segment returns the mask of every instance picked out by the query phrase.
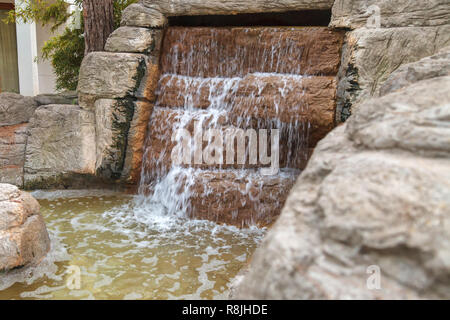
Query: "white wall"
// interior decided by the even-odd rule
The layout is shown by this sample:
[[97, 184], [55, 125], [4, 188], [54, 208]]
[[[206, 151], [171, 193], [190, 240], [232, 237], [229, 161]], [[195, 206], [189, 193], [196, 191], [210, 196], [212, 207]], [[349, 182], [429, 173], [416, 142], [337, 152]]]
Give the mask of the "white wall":
[[[46, 41], [57, 34], [52, 34], [48, 26], [44, 27], [37, 23], [24, 24], [23, 22], [18, 22], [16, 26], [18, 51], [19, 77], [20, 92], [22, 95], [31, 96], [44, 93], [55, 93], [55, 85], [56, 77], [53, 72], [53, 69], [49, 61], [36, 60], [36, 58], [41, 56], [41, 51]], [[2, 2], [15, 2], [16, 7], [23, 5], [23, 0], [0, 0]]]

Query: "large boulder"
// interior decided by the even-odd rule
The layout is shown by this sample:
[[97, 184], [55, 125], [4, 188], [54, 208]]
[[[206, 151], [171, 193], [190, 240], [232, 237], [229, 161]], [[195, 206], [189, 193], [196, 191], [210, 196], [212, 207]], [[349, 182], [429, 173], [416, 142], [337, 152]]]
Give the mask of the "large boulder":
[[34, 113], [34, 112], [38, 105], [33, 98], [29, 97], [25, 97], [18, 94], [12, 93], [0, 93], [0, 127], [5, 126], [9, 126], [28, 122]]
[[114, 99], [119, 98], [134, 97], [141, 85], [141, 80], [144, 78], [147, 67], [148, 59], [145, 55], [139, 54], [127, 53], [93, 52], [86, 56], [83, 60], [80, 71], [78, 87], [79, 99], [80, 106], [87, 110], [94, 110], [95, 101], [99, 99]]
[[55, 187], [66, 187], [69, 180], [74, 179], [75, 176], [86, 175], [93, 175], [95, 171], [96, 152], [95, 123], [95, 116], [93, 112], [84, 110], [76, 105], [49, 105], [39, 107], [30, 122], [29, 129], [29, 134], [25, 158], [24, 187], [28, 189]]
[[368, 98], [378, 96], [382, 85], [394, 71], [404, 64], [415, 62], [425, 57], [436, 54], [441, 49], [450, 45], [450, 39], [448, 35], [450, 31], [450, 25], [438, 27], [411, 27], [383, 29], [360, 28], [347, 34], [342, 56], [342, 62], [339, 74], [337, 116], [337, 121], [345, 121], [352, 112], [358, 108], [359, 103]]
[[38, 203], [30, 194], [20, 191], [17, 187], [7, 184], [0, 184], [0, 271], [9, 270], [14, 268], [32, 264], [38, 264], [45, 256], [50, 248], [50, 240], [43, 218], [39, 212], [40, 208]]
[[145, 27], [150, 28], [160, 28], [164, 27], [167, 23], [167, 18], [158, 10], [154, 8], [149, 8], [142, 5], [138, 3], [129, 5], [123, 12], [122, 15], [121, 25], [124, 26]]
[[105, 45], [105, 51], [112, 52], [144, 53], [148, 53], [153, 51], [156, 43], [158, 44], [157, 38], [161, 36], [162, 32], [161, 30], [150, 30], [146, 28], [132, 27], [120, 27], [113, 32], [109, 37]]
[[[295, 185], [280, 218], [254, 256], [248, 272], [236, 285], [234, 297], [240, 299], [361, 299], [450, 298], [450, 135], [448, 124], [450, 113], [450, 75], [416, 82], [410, 79], [410, 85], [382, 97], [364, 102], [346, 124], [339, 127], [320, 142], [308, 166]], [[391, 77], [401, 76], [402, 70]], [[424, 66], [422, 62], [411, 68]]]
[[435, 26], [449, 24], [450, 20], [449, 0], [433, 0], [421, 1], [419, 5], [418, 0], [337, 0], [334, 3], [331, 27], [354, 28], [363, 27], [372, 23], [370, 19], [377, 19], [375, 15], [379, 15], [380, 27], [386, 28], [393, 27], [422, 26]]

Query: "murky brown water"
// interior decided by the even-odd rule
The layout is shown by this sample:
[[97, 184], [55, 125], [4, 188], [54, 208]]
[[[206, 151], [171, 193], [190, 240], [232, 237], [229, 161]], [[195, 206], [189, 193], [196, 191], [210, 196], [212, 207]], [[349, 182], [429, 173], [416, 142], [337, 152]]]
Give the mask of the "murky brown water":
[[[0, 299], [202, 299], [218, 299], [227, 298], [231, 281], [248, 260], [263, 236], [264, 231], [259, 229], [238, 230], [234, 228], [219, 226], [211, 222], [187, 220], [181, 217], [165, 215], [163, 209], [154, 204], [122, 194], [95, 196], [66, 195], [59, 193], [34, 194], [46, 198], [40, 200], [42, 212], [52, 239], [52, 249], [49, 255], [39, 267], [13, 270], [7, 273], [0, 273]], [[79, 289], [69, 290], [67, 283], [79, 268], [81, 272]]]

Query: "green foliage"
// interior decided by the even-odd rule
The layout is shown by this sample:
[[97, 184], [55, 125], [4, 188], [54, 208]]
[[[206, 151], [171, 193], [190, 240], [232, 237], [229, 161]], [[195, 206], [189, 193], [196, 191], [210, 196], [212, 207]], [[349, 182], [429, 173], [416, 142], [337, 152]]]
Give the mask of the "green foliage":
[[8, 13], [8, 17], [6, 18], [6, 22], [11, 23], [19, 22], [27, 23], [35, 21], [39, 22], [43, 25], [51, 25], [52, 33], [67, 21], [72, 14], [67, 11], [69, 4], [64, 0], [55, 0], [53, 3], [46, 0], [29, 0], [24, 2], [25, 5], [16, 7], [16, 10], [12, 10]]
[[45, 60], [50, 60], [56, 75], [56, 90], [76, 90], [78, 81], [78, 77], [80, 68], [84, 55], [85, 44], [83, 34], [83, 29], [72, 29], [66, 28], [62, 34], [54, 37], [47, 41], [46, 42], [42, 50], [42, 58]]
[[[42, 52], [41, 59], [50, 61], [54, 69], [56, 76], [56, 90], [76, 90], [81, 63], [84, 57], [84, 52], [85, 44], [83, 35], [84, 30], [82, 25], [80, 29], [75, 29], [67, 28], [59, 35], [54, 36], [45, 43]], [[53, 32], [66, 23], [73, 13], [68, 13], [68, 8], [69, 4], [64, 0], [59, 0], [49, 3], [48, 0], [27, 0], [23, 8], [16, 8], [16, 11], [10, 11], [6, 22], [29, 22], [33, 21], [41, 23], [43, 25], [50, 25]], [[114, 22], [115, 28], [119, 28], [123, 10], [132, 3], [136, 3], [139, 0], [114, 0]], [[81, 9], [82, 0], [76, 0], [75, 2]]]

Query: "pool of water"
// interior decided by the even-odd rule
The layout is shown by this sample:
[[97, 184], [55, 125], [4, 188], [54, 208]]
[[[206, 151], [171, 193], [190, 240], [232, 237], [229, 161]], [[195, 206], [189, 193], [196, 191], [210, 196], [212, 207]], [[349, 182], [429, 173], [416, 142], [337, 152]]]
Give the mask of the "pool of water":
[[233, 227], [221, 226], [211, 222], [184, 219], [183, 214], [167, 215], [163, 206], [148, 199], [123, 194], [95, 191], [37, 192], [32, 194], [39, 199], [52, 243], [52, 250], [38, 267], [28, 267], [0, 273], [0, 299], [224, 299], [228, 297], [231, 282], [246, 263], [264, 235], [265, 230], [256, 228], [240, 230]]

